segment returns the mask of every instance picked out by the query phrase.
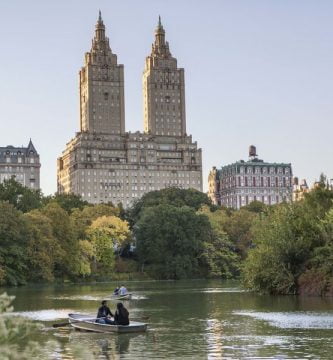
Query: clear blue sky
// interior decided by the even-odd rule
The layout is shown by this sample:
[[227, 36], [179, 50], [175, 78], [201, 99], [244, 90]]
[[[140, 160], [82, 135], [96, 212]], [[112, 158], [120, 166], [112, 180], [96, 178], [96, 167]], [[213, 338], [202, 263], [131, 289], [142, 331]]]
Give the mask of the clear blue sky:
[[56, 159], [79, 128], [78, 72], [83, 63], [84, 52], [89, 51], [99, 8], [101, 9], [112, 49], [125, 68], [126, 131], [143, 130], [141, 77], [145, 58], [150, 51], [158, 15], [161, 14], [172, 54], [178, 59], [178, 65], [185, 68], [187, 111], [187, 129], [203, 150], [204, 186], [206, 190], [209, 168], [247, 158], [248, 145], [256, 144], [260, 157], [269, 162], [292, 162], [294, 174], [311, 182], [323, 172], [333, 179], [333, 1], [280, 0], [162, 0], [120, 1], [62, 0], [54, 1], [36, 0], [26, 1], [13, 0], [0, 2], [0, 42], [1, 46], [0, 67], [0, 145], [27, 145], [31, 137], [42, 159], [41, 184], [44, 194], [56, 192]]

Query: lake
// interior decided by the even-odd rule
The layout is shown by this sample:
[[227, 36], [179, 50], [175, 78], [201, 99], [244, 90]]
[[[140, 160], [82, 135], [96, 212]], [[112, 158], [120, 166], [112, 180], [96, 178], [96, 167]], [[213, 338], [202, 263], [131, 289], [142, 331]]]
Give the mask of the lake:
[[[78, 359], [83, 358], [79, 351], [86, 349], [88, 353], [87, 358], [106, 359], [317, 359], [333, 358], [333, 299], [324, 299], [316, 297], [278, 296], [263, 296], [242, 290], [237, 282], [193, 280], [187, 281], [155, 281], [126, 282], [126, 286], [134, 295], [132, 300], [123, 302], [130, 312], [131, 319], [149, 318], [149, 330], [142, 334], [98, 334], [76, 331], [69, 328], [53, 329], [51, 324], [66, 319], [68, 312], [90, 313], [94, 318], [101, 300], [109, 298], [117, 283], [84, 284], [55, 286], [36, 286], [2, 289], [15, 296], [14, 307], [17, 315], [40, 321], [45, 325], [45, 329], [32, 338], [38, 341], [53, 340], [58, 344], [50, 350], [48, 359]], [[116, 302], [109, 301], [110, 309], [114, 311]]]

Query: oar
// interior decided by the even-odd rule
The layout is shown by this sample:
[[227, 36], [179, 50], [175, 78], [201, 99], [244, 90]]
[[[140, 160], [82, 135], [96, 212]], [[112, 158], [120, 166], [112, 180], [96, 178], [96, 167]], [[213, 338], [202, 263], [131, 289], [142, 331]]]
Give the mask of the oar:
[[102, 317], [100, 318], [87, 318], [79, 320], [75, 320], [70, 322], [69, 321], [62, 323], [57, 323], [52, 325], [53, 328], [65, 327], [66, 326], [73, 324], [71, 323], [76, 323], [84, 321], [91, 321], [99, 319], [102, 319], [106, 317]]

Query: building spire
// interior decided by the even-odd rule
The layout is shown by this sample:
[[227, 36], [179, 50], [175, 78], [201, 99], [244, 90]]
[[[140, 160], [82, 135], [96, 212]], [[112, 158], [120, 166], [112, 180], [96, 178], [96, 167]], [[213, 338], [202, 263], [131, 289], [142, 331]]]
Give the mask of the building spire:
[[155, 34], [155, 41], [152, 48], [152, 55], [154, 55], [160, 57], [167, 58], [171, 56], [171, 54], [169, 50], [169, 46], [168, 42], [165, 41], [165, 31], [162, 24], [161, 20], [161, 16], [159, 14], [157, 29], [156, 27]]
[[95, 27], [95, 39], [98, 41], [105, 40], [105, 26], [102, 19], [101, 12], [99, 9], [99, 15], [97, 23]]

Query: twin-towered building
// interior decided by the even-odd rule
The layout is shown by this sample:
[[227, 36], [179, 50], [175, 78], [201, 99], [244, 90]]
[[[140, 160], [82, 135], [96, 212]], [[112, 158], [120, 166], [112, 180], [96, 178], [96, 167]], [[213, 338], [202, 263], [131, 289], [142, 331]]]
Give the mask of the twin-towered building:
[[259, 201], [268, 205], [274, 205], [286, 201], [288, 202], [292, 200], [293, 189], [291, 164], [281, 163], [272, 163], [266, 162], [258, 158], [255, 147], [250, 145], [249, 157], [248, 161], [241, 160], [229, 165], [223, 166], [219, 169], [214, 168], [210, 171], [209, 178], [209, 189], [208, 194], [214, 204], [228, 207], [238, 209], [249, 204], [254, 201]]
[[165, 31], [159, 18], [151, 53], [146, 59], [143, 80], [144, 132], [125, 132], [124, 66], [117, 63], [117, 56], [112, 52], [101, 15], [99, 14], [91, 49], [85, 56], [85, 62], [80, 72], [80, 130], [70, 142], [58, 160], [57, 179], [59, 193], [75, 193], [91, 203], [112, 202], [116, 204], [120, 202], [126, 207], [147, 192], [168, 187], [192, 188], [202, 191], [202, 165], [201, 150], [186, 131], [185, 92], [184, 69], [178, 68], [176, 59], [171, 54], [168, 43], [165, 39]]

